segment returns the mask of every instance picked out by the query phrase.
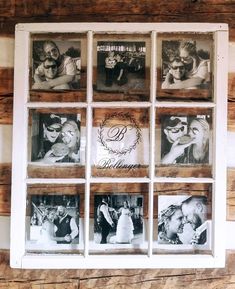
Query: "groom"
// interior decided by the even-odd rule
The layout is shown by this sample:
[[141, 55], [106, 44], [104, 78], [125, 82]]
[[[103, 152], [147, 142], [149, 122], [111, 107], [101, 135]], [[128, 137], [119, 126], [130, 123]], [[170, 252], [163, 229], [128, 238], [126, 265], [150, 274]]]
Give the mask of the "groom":
[[110, 215], [109, 200], [109, 196], [103, 196], [102, 199], [102, 201], [98, 208], [98, 221], [99, 225], [101, 228], [101, 240], [100, 244], [106, 244], [107, 242], [107, 238], [112, 227], [114, 227], [114, 223]]
[[60, 205], [57, 209], [57, 218], [55, 218], [54, 223], [57, 229], [55, 233], [56, 237], [58, 237], [57, 244], [68, 244], [72, 242], [72, 240], [76, 238], [78, 234], [78, 227], [74, 218], [68, 214], [65, 206], [64, 205]]
[[204, 196], [192, 196], [187, 199], [183, 201], [181, 207], [183, 215], [184, 215], [185, 223], [190, 223], [190, 224], [195, 232], [195, 234], [192, 240], [191, 241], [192, 244], [205, 244], [207, 239], [207, 232], [206, 228], [200, 232], [197, 232], [197, 230], [202, 224], [206, 222], [207, 218], [207, 198]]

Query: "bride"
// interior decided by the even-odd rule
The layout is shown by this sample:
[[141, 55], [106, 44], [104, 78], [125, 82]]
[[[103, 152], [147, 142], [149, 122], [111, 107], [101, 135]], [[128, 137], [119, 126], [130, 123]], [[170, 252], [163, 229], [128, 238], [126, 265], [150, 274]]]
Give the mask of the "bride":
[[45, 215], [42, 222], [42, 226], [40, 232], [40, 236], [37, 242], [37, 243], [44, 244], [56, 244], [55, 231], [54, 219], [56, 218], [56, 213], [55, 209], [53, 209], [51, 210], [45, 214]]
[[120, 217], [119, 217], [117, 225], [116, 238], [116, 242], [119, 243], [131, 243], [132, 240], [134, 236], [133, 233], [134, 228], [131, 216], [132, 215], [128, 201], [124, 201], [123, 203], [123, 207], [120, 208], [118, 212], [120, 213]]

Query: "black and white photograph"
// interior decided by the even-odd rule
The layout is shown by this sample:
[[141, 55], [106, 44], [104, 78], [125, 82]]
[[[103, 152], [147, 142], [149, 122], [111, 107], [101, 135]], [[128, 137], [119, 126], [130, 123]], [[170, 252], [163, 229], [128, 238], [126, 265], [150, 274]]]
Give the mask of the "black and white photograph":
[[58, 245], [63, 244], [79, 244], [79, 205], [80, 201], [79, 196], [75, 195], [63, 195], [32, 195], [30, 200], [29, 206], [31, 206], [30, 225], [30, 238], [31, 244], [46, 246]]
[[80, 140], [81, 136], [80, 132], [81, 114], [68, 114], [40, 113], [34, 112], [32, 115], [32, 138], [31, 157], [31, 161], [43, 164], [68, 163], [80, 163]]
[[94, 210], [95, 214], [94, 227], [94, 239], [95, 243], [102, 244], [141, 244], [143, 241], [143, 195], [131, 195], [121, 194], [115, 195], [95, 195], [94, 200]]
[[146, 54], [146, 47], [145, 42], [129, 41], [98, 41], [97, 46], [97, 87], [96, 87], [98, 91], [115, 92], [126, 92], [129, 90], [141, 90], [145, 89], [145, 80], [146, 74], [145, 70]]
[[173, 195], [161, 196], [161, 194], [158, 198], [158, 243], [168, 245], [202, 245], [206, 244], [209, 225], [207, 215], [208, 210], [207, 207], [207, 197], [203, 196], [176, 195], [172, 196]]
[[212, 41], [208, 40], [201, 40], [190, 39], [186, 40], [162, 40], [161, 78], [161, 89], [209, 89], [211, 81], [211, 47]]
[[210, 164], [210, 141], [211, 115], [196, 115], [178, 116], [162, 115], [160, 120], [161, 124], [161, 162], [163, 165], [178, 164]]
[[33, 41], [32, 54], [32, 74], [32, 90], [77, 90], [80, 88], [81, 68], [81, 41], [53, 40], [49, 40], [37, 40]]

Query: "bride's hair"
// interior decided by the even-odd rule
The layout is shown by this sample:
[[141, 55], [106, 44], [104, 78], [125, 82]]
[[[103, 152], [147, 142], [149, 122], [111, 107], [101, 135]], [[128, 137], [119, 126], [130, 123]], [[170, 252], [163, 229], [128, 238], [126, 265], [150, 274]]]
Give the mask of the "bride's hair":
[[177, 210], [181, 210], [181, 206], [177, 205], [170, 205], [165, 209], [160, 212], [158, 219], [158, 232], [162, 232], [166, 233], [166, 225], [167, 223], [175, 213]]

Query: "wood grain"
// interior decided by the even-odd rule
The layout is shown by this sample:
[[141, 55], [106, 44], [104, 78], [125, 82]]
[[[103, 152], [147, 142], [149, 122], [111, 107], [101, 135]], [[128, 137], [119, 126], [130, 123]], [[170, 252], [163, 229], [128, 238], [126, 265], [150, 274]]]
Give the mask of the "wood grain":
[[[123, 1], [113, 1], [99, 0], [95, 1], [79, 0], [52, 1], [48, 0], [43, 1], [29, 0], [22, 1], [8, 0], [1, 0], [0, 5], [0, 35], [14, 37], [15, 24], [25, 22], [81, 22], [85, 21], [96, 22], [112, 21], [123, 22], [219, 22], [229, 23], [230, 29], [230, 41], [235, 41], [235, 4], [233, 0], [205, 0], [195, 1], [185, 0], [167, 1], [163, 0]], [[49, 289], [102, 288], [107, 289], [136, 288], [180, 289], [184, 288], [193, 289], [235, 289], [235, 253], [230, 251], [227, 255], [225, 269], [217, 269], [149, 270], [26, 270], [10, 269], [9, 264], [9, 251], [0, 251], [0, 289]], [[5, 98], [0, 100], [0, 121], [3, 125], [12, 123], [12, 94], [13, 85], [12, 72], [0, 73], [0, 94]], [[235, 172], [228, 170], [228, 195], [227, 199], [228, 211], [227, 219], [235, 221], [234, 205], [235, 193]], [[1, 194], [7, 194], [3, 199], [7, 200], [9, 195], [11, 164], [0, 164], [0, 183], [3, 184]], [[229, 103], [228, 130], [235, 131], [234, 103]], [[229, 99], [233, 101], [235, 97], [235, 74], [229, 74]], [[6, 203], [4, 209], [8, 209]]]
[[228, 123], [227, 125], [228, 131], [234, 132], [235, 130], [235, 102], [229, 102], [228, 105]]
[[[9, 197], [10, 199], [11, 171], [11, 164], [1, 164], [0, 167], [0, 215], [10, 215], [10, 204]], [[122, 192], [135, 193], [148, 192], [148, 184], [111, 184], [92, 184], [91, 189], [91, 194], [97, 193], [101, 194], [105, 193], [114, 192], [118, 193]], [[177, 184], [166, 183], [162, 184], [158, 184], [155, 189], [160, 194], [169, 194], [166, 192], [173, 192], [177, 193], [177, 191], [186, 191], [190, 192], [191, 189], [197, 194], [201, 195], [205, 193], [205, 191], [209, 189], [207, 184], [193, 184], [193, 188], [189, 187], [192, 185], [190, 184]], [[227, 221], [235, 221], [235, 169], [228, 169], [227, 194]], [[31, 186], [29, 192], [31, 194], [36, 193], [40, 193], [44, 190], [45, 192], [45, 185], [43, 189], [38, 185], [36, 186]], [[78, 186], [66, 185], [63, 189], [68, 193], [75, 193], [74, 189]], [[48, 192], [51, 193], [55, 192], [59, 186], [57, 185], [48, 185]], [[64, 178], [64, 173], [62, 170], [61, 174]], [[38, 174], [35, 176], [39, 177], [42, 175]], [[155, 208], [157, 205], [156, 200], [155, 202]], [[47, 176], [46, 172], [43, 176]]]
[[7, 215], [6, 216], [10, 215], [11, 201], [11, 186], [9, 185], [0, 185], [0, 215], [3, 216]]
[[11, 183], [11, 163], [1, 163], [0, 166], [0, 185], [6, 185], [6, 184], [10, 185]]
[[71, 166], [51, 166], [47, 167], [34, 164], [28, 166], [28, 177], [33, 178], [75, 178], [79, 177], [80, 178], [84, 178], [85, 176], [85, 167], [77, 165]]
[[13, 68], [1, 68], [0, 66], [0, 84], [1, 82], [0, 89], [0, 96], [4, 95], [4, 96], [8, 95], [12, 95], [13, 91], [13, 76], [14, 72]]
[[0, 24], [1, 26], [0, 35], [5, 36], [14, 35], [14, 31], [16, 23], [39, 22], [115, 22], [201, 22], [228, 23], [230, 28], [230, 40], [235, 39], [234, 4], [234, 0], [227, 0], [225, 5], [224, 1], [212, 0], [191, 1], [189, 0], [177, 0], [173, 2], [169, 2], [162, 0], [157, 1], [151, 0], [146, 0], [136, 3], [127, 1], [122, 1], [121, 6], [119, 2], [102, 0], [90, 2], [88, 6], [87, 0], [81, 0], [77, 1], [71, 0], [66, 0], [65, 2], [45, 0], [40, 6], [35, 0], [20, 1], [6, 0], [2, 0], [0, 4]]
[[140, 269], [96, 270], [95, 269], [85, 270], [49, 270], [11, 269], [9, 266], [9, 251], [0, 250], [0, 289], [73, 289], [78, 288], [89, 289], [93, 288], [116, 289], [126, 289], [130, 288], [135, 289], [145, 288], [154, 289], [180, 289], [184, 288], [193, 289], [234, 289], [235, 283], [235, 253], [227, 250], [226, 267], [218, 269], [152, 269], [154, 270]]
[[37, 101], [42, 102], [82, 102], [86, 101], [86, 90], [84, 89], [77, 91], [62, 91], [64, 90], [53, 92], [52, 90], [48, 91], [42, 91], [38, 90], [30, 91], [30, 100], [33, 102]]
[[[13, 97], [11, 96], [0, 96], [0, 124], [11, 124], [13, 123], [13, 119], [12, 114], [13, 116]], [[228, 104], [228, 130], [231, 131], [235, 131], [235, 104], [233, 101], [229, 101]], [[170, 111], [167, 112], [170, 113]]]
[[13, 99], [12, 95], [10, 96], [0, 96], [0, 124], [12, 124], [13, 122]]
[[184, 165], [180, 166], [162, 166], [156, 167], [156, 175], [159, 177], [211, 177], [212, 175], [212, 171], [211, 166], [207, 165], [201, 165], [187, 166]]

